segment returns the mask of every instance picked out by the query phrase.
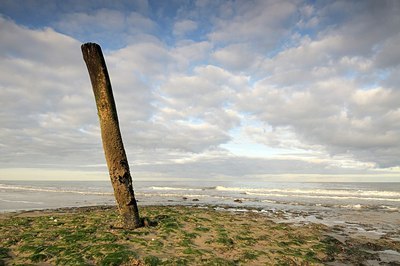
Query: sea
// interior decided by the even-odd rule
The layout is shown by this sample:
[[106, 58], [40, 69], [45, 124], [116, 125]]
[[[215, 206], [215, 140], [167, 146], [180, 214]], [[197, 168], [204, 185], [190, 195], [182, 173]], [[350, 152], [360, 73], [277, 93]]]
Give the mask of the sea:
[[[224, 206], [275, 209], [301, 209], [305, 207], [319, 207], [343, 209], [371, 210], [378, 210], [394, 212], [400, 212], [400, 183], [362, 183], [358, 182], [350, 183], [323, 183], [309, 182], [305, 183], [285, 182], [267, 182], [209, 181], [205, 182], [197, 181], [135, 181], [134, 185], [135, 195], [139, 203], [143, 205], [217, 205]], [[23, 210], [42, 209], [95, 205], [114, 204], [113, 190], [110, 181], [12, 181], [0, 180], [0, 212]]]
[[[263, 213], [268, 216], [293, 223], [320, 223], [332, 226], [339, 225], [344, 225], [349, 228], [353, 228], [355, 232], [379, 236], [388, 232], [399, 234], [400, 222], [400, 183], [375, 183], [345, 182], [341, 183], [293, 182], [258, 182], [186, 180], [182, 181], [134, 181], [135, 196], [139, 206], [158, 205], [186, 205], [200, 207], [211, 207], [222, 210], [235, 211], [254, 211]], [[115, 205], [113, 190], [110, 181], [10, 181], [0, 180], [0, 212], [12, 212], [16, 211], [102, 205]]]

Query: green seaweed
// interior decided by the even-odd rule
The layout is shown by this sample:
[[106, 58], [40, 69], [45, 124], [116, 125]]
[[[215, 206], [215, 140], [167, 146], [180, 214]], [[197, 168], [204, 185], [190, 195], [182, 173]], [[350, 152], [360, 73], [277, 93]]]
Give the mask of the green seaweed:
[[241, 241], [245, 242], [243, 244], [247, 246], [251, 246], [256, 244], [258, 242], [256, 238], [250, 237], [238, 235], [234, 238], [240, 241]]
[[151, 255], [144, 258], [145, 265], [152, 266], [162, 265], [162, 260], [155, 256]]
[[63, 240], [68, 243], [75, 243], [79, 241], [89, 241], [91, 238], [86, 233], [77, 231], [79, 232], [72, 233], [63, 237]]
[[102, 234], [97, 236], [95, 240], [96, 242], [99, 241], [110, 242], [114, 242], [118, 240], [118, 237], [115, 235], [109, 232], [104, 232], [106, 233], [102, 233]]
[[32, 262], [39, 262], [44, 261], [52, 257], [47, 254], [41, 253], [35, 253], [33, 254], [29, 257]]
[[216, 242], [222, 244], [226, 246], [231, 247], [235, 244], [234, 243], [233, 239], [232, 239], [225, 235], [222, 235], [217, 238]]
[[193, 241], [192, 240], [188, 238], [185, 238], [179, 242], [179, 245], [184, 247], [188, 247], [192, 245], [193, 245]]
[[3, 259], [10, 258], [9, 251], [10, 253], [10, 249], [9, 248], [1, 247], [0, 248], [0, 259]]
[[258, 258], [260, 254], [260, 253], [255, 251], [251, 251], [247, 250], [248, 251], [245, 251], [241, 257], [241, 260], [246, 262], [247, 261], [254, 260]]
[[167, 265], [180, 266], [186, 266], [190, 265], [188, 260], [184, 258], [171, 258], [173, 259], [169, 259], [165, 261], [163, 261], [163, 265]]
[[136, 252], [129, 250], [122, 250], [118, 251], [111, 253], [108, 254], [101, 260], [100, 265], [105, 266], [117, 266], [122, 264], [123, 263], [128, 261], [133, 258], [137, 258], [138, 256]]
[[306, 261], [313, 262], [319, 262], [319, 259], [316, 258], [316, 253], [314, 251], [310, 250], [309, 251], [308, 250], [304, 256], [305, 260], [306, 258]]
[[193, 249], [192, 247], [189, 247], [184, 250], [183, 251], [184, 254], [189, 255], [202, 255], [203, 253], [203, 252], [197, 249]]
[[327, 236], [321, 241], [325, 246], [325, 251], [328, 256], [328, 260], [331, 261], [332, 261], [335, 259], [335, 255], [340, 252], [340, 244], [341, 244], [338, 240], [333, 237], [329, 236]]
[[216, 257], [214, 258], [208, 259], [203, 261], [203, 262], [205, 265], [214, 266], [234, 266], [239, 265], [239, 263], [231, 260], [223, 259], [225, 258]]
[[196, 231], [202, 232], [206, 232], [210, 231], [210, 229], [206, 227], [202, 226], [198, 226], [193, 229]]
[[186, 238], [193, 239], [199, 236], [199, 234], [194, 232], [190, 233], [191, 232], [182, 232], [184, 233], [184, 237]]
[[155, 239], [151, 241], [149, 246], [150, 248], [158, 251], [161, 250], [164, 245], [164, 243], [162, 241]]
[[84, 259], [82, 255], [79, 251], [75, 251], [77, 252], [65, 252], [67, 253], [63, 256], [56, 259], [56, 264], [59, 265], [69, 265], [73, 266], [84, 265], [90, 265]]

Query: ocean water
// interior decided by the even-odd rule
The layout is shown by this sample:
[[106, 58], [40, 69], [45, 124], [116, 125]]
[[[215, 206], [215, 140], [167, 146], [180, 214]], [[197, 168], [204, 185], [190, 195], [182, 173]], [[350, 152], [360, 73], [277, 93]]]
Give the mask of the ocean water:
[[[220, 181], [212, 182], [187, 181], [173, 182], [165, 182], [159, 181], [147, 182], [139, 181], [134, 183], [134, 189], [139, 205], [161, 205], [166, 204], [199, 205], [213, 205], [237, 207], [247, 207], [263, 209], [280, 209], [287, 210], [296, 209], [319, 208], [387, 211], [392, 212], [400, 212], [400, 183], [295, 183], [273, 182], [239, 182], [235, 181], [227, 182]], [[94, 205], [115, 204], [112, 187], [110, 181], [0, 181], [0, 212], [22, 210], [42, 209]]]

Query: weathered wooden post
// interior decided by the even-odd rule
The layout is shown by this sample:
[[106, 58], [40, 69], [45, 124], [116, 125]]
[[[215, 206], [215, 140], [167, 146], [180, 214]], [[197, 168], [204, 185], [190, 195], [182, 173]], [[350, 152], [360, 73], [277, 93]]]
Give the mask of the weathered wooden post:
[[125, 228], [133, 229], [142, 226], [136, 201], [135, 199], [129, 167], [120, 131], [117, 113], [110, 80], [101, 48], [98, 44], [92, 43], [86, 43], [81, 46], [82, 54], [89, 73], [97, 107], [101, 130], [102, 141], [109, 172], [120, 214], [122, 218], [123, 226]]

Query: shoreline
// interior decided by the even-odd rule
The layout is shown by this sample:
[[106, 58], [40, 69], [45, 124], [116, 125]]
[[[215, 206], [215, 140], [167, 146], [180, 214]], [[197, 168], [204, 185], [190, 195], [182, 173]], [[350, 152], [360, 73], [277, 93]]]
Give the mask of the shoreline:
[[[319, 224], [330, 227], [337, 227], [348, 228], [347, 233], [361, 235], [368, 238], [376, 238], [390, 233], [396, 241], [400, 241], [400, 230], [397, 230], [400, 225], [400, 216], [398, 211], [381, 211], [360, 209], [344, 210], [337, 209], [335, 210], [329, 209], [327, 211], [312, 209], [288, 209], [264, 208], [251, 206], [233, 201], [232, 204], [210, 204], [199, 201], [184, 201], [178, 202], [169, 200], [163, 204], [151, 204], [140, 202], [139, 209], [150, 207], [177, 207], [179, 206], [192, 208], [206, 208], [213, 209], [217, 211], [240, 212], [251, 212], [258, 213], [277, 223], [287, 223], [297, 225], [302, 225], [311, 223], [315, 224]], [[0, 219], [9, 216], [39, 216], [48, 213], [77, 212], [81, 210], [100, 209], [116, 209], [116, 204], [93, 204], [95, 205], [74, 206], [47, 208], [39, 209], [39, 208], [23, 210], [3, 211], [0, 212]]]
[[[351, 265], [355, 263], [363, 262], [368, 265], [400, 265], [400, 244], [397, 232], [374, 236], [353, 234], [346, 229], [347, 224], [331, 226], [310, 222], [295, 222], [285, 219], [285, 212], [264, 213], [254, 209], [233, 208], [231, 206], [203, 205], [199, 204], [190, 206], [174, 205], [162, 206], [158, 205], [148, 206], [140, 206], [141, 215], [157, 223], [156, 227], [144, 227], [131, 232], [112, 229], [118, 218], [116, 207], [111, 205], [60, 208], [41, 210], [34, 210], [0, 213], [1, 227], [2, 242], [0, 258], [7, 265], [15, 262], [22, 263], [37, 263], [62, 264], [62, 258], [74, 254], [78, 257], [62, 236], [63, 230], [70, 230], [69, 234], [82, 233], [75, 241], [88, 250], [87, 258], [81, 258], [89, 264], [97, 264], [113, 254], [121, 259], [131, 260], [130, 265], [177, 265], [179, 257], [185, 259], [187, 265], [242, 265], [260, 265], [286, 263], [318, 265]], [[90, 253], [91, 248], [100, 244], [107, 245], [118, 243], [119, 250], [112, 249], [100, 251], [97, 257]], [[57, 252], [50, 249], [50, 244], [60, 248]], [[104, 234], [109, 236], [109, 244], [104, 238]], [[213, 258], [217, 259], [221, 262], [212, 262]], [[15, 236], [9, 238], [13, 231]]]

